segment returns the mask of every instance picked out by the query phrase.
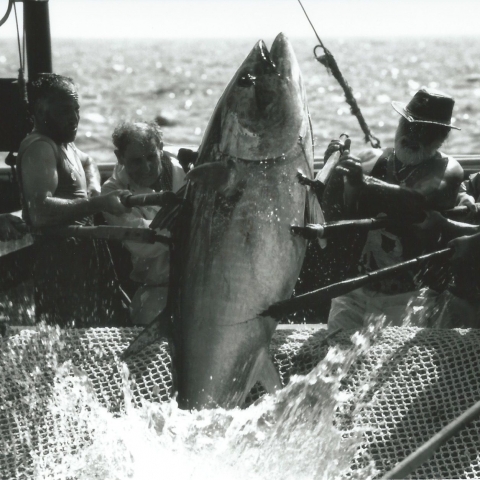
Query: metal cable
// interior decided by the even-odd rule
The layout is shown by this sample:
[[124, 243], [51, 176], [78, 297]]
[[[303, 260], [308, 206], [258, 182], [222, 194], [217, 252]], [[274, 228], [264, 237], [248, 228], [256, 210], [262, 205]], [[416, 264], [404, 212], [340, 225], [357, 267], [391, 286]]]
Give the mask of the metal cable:
[[14, 3], [13, 0], [9, 0], [7, 10], [5, 14], [1, 20], [0, 21], [0, 26], [1, 26], [5, 23], [9, 16], [10, 15], [13, 3]]

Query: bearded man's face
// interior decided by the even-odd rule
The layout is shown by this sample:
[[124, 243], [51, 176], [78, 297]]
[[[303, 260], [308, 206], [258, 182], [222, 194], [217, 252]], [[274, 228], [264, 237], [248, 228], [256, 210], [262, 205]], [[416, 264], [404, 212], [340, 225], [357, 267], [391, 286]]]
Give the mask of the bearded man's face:
[[401, 116], [395, 137], [395, 153], [397, 158], [405, 165], [416, 165], [433, 157], [444, 141], [448, 133], [448, 127], [444, 127], [439, 125], [424, 123], [410, 122]]

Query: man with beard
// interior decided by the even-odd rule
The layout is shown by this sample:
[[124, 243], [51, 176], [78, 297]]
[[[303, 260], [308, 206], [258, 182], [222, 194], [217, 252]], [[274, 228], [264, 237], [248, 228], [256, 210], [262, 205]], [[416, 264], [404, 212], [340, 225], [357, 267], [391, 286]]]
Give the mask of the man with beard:
[[[18, 153], [17, 166], [23, 199], [23, 216], [27, 224], [35, 227], [75, 225], [91, 225], [91, 215], [101, 212], [120, 214], [129, 211], [120, 200], [131, 192], [117, 191], [100, 197], [100, 176], [97, 167], [90, 157], [76, 148], [74, 142], [80, 117], [77, 89], [72, 79], [54, 74], [44, 74], [32, 84], [29, 94], [30, 106], [34, 120], [34, 129], [22, 142]], [[113, 284], [115, 280], [105, 243], [88, 239], [58, 238], [38, 235], [35, 239], [34, 288], [36, 319], [64, 326], [75, 326], [124, 324], [128, 315]]]
[[[163, 149], [163, 134], [157, 123], [133, 122], [124, 122], [116, 127], [112, 135], [116, 156], [118, 161], [113, 174], [102, 186], [102, 195], [120, 189], [127, 189], [134, 194], [148, 194], [161, 191], [170, 192], [173, 205], [177, 198], [175, 194], [184, 184], [185, 172], [177, 159]], [[149, 324], [163, 309], [166, 305], [170, 267], [168, 246], [158, 243], [148, 245], [131, 242], [123, 242], [131, 254], [133, 268], [130, 277], [139, 287], [135, 292], [130, 309], [133, 324]], [[160, 209], [160, 206], [140, 206], [132, 208], [132, 212], [116, 215], [107, 213], [103, 214], [109, 224], [118, 226], [144, 228], [148, 228]], [[158, 233], [169, 235], [166, 230]]]
[[[423, 229], [419, 236], [419, 230], [408, 226], [421, 219], [421, 213], [426, 210], [442, 210], [454, 207], [463, 177], [463, 170], [457, 161], [438, 151], [453, 127], [451, 123], [454, 99], [446, 94], [422, 87], [407, 105], [392, 101], [392, 106], [401, 116], [395, 137], [395, 148], [388, 148], [375, 155], [370, 154], [359, 158], [352, 156], [348, 150], [343, 151], [338, 168], [345, 176], [344, 193], [345, 213], [358, 218], [385, 215], [404, 223], [403, 228], [378, 230], [369, 232], [361, 256], [361, 274], [394, 265], [440, 247], [438, 229]], [[386, 324], [397, 326], [404, 324], [424, 325], [436, 302], [436, 293], [428, 289], [421, 294], [414, 280], [415, 272], [406, 272], [389, 279], [374, 283], [333, 300], [328, 321], [329, 328], [361, 328], [371, 319], [383, 317]], [[328, 147], [331, 152], [341, 147], [337, 141]]]

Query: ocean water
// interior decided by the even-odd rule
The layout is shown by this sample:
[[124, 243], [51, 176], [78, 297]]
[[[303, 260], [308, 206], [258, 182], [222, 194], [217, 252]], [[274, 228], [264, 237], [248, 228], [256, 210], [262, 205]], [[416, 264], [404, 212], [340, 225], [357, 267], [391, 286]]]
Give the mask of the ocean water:
[[[124, 119], [151, 120], [161, 114], [173, 124], [164, 127], [165, 143], [199, 145], [211, 114], [225, 86], [257, 40], [124, 40], [68, 40], [52, 39], [54, 72], [72, 76], [78, 84], [81, 97], [81, 116], [77, 145], [100, 162], [113, 161], [111, 134], [116, 124]], [[389, 103], [393, 100], [406, 101], [423, 85], [443, 90], [456, 98], [455, 124], [463, 129], [452, 132], [443, 150], [450, 153], [480, 153], [480, 63], [480, 38], [389, 39], [368, 39], [326, 40], [326, 45], [334, 55], [345, 78], [352, 87], [367, 123], [385, 147], [392, 144], [398, 116]], [[352, 151], [358, 151], [364, 147], [363, 136], [356, 119], [350, 113], [338, 82], [313, 57], [313, 48], [316, 43], [313, 39], [292, 39], [305, 82], [312, 121], [317, 155], [322, 155], [330, 139], [336, 138], [343, 132], [349, 133], [353, 140]], [[19, 63], [16, 42], [1, 40], [0, 45], [0, 77], [16, 77]], [[274, 40], [266, 38], [267, 47]]]

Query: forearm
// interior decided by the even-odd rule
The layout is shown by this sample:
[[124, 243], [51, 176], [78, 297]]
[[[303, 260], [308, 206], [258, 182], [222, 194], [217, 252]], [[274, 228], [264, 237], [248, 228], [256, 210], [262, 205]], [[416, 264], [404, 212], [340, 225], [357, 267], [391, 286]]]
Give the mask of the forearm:
[[[131, 213], [122, 215], [115, 215], [104, 213], [105, 220], [109, 225], [125, 227], [142, 228], [148, 229], [151, 221], [142, 217], [138, 210], [134, 208]], [[159, 255], [160, 252], [165, 250], [165, 246], [158, 243], [152, 244], [151, 245], [142, 243], [125, 241], [123, 244], [130, 252], [138, 258], [154, 258]], [[161, 233], [165, 235], [169, 235], [166, 231]]]
[[441, 228], [442, 235], [448, 240], [467, 235], [475, 235], [480, 233], [480, 226], [454, 221], [449, 219], [445, 219], [442, 223]]
[[101, 189], [101, 179], [98, 167], [95, 162], [90, 158], [92, 157], [87, 157], [86, 161], [83, 164], [87, 185], [87, 190], [90, 194], [93, 191], [99, 193]]
[[33, 226], [45, 226], [63, 224], [78, 220], [101, 211], [102, 203], [101, 197], [87, 198], [82, 198], [71, 200], [52, 197], [47, 197], [42, 200], [37, 201], [29, 210], [30, 216]]
[[414, 216], [425, 210], [427, 206], [427, 200], [422, 194], [414, 190], [397, 185], [388, 183], [367, 175], [363, 175], [364, 183], [360, 188], [359, 197], [359, 205], [366, 204], [372, 205], [380, 212], [392, 215]]

